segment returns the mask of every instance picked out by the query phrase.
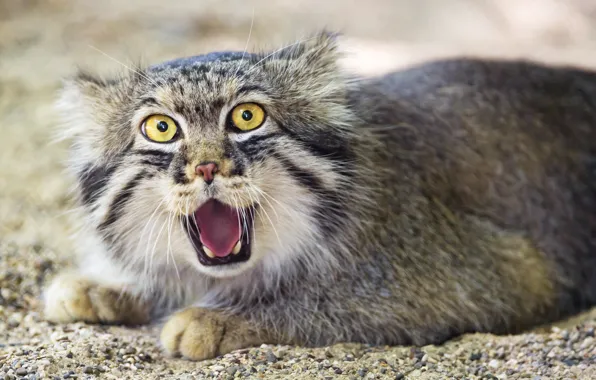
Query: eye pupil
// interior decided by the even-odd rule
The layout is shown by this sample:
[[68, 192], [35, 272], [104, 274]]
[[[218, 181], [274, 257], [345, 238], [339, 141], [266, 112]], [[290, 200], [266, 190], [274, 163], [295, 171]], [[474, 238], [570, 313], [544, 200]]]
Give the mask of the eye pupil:
[[167, 131], [168, 129], [168, 124], [167, 122], [163, 120], [156, 124], [158, 125], [156, 126], [159, 131], [162, 132], [162, 133]]
[[242, 119], [246, 121], [250, 121], [253, 117], [253, 113], [252, 112], [248, 110], [244, 110], [242, 113]]

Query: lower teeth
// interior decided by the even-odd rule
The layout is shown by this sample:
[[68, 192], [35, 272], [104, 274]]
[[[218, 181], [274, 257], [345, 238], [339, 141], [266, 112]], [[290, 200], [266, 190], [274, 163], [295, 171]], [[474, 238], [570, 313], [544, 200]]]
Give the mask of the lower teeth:
[[234, 247], [232, 251], [233, 254], [236, 255], [240, 252], [241, 248], [242, 245], [240, 240], [239, 240]]
[[[239, 240], [234, 247], [231, 253], [235, 255], [239, 254], [241, 249], [242, 245], [241, 241]], [[203, 245], [203, 250], [208, 257], [211, 258], [215, 258], [216, 256], [210, 249]]]
[[216, 257], [215, 255], [210, 249], [205, 246], [203, 246], [203, 249], [207, 256], [211, 258], [215, 258]]

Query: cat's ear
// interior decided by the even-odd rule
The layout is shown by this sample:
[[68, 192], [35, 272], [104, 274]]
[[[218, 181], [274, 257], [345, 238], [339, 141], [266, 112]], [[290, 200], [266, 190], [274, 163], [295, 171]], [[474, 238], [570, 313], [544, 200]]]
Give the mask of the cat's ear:
[[114, 80], [105, 80], [84, 71], [80, 71], [71, 77], [64, 80], [60, 90], [56, 106], [64, 123], [58, 132], [61, 138], [72, 138], [83, 133], [86, 134], [98, 134], [103, 130], [102, 123], [108, 116], [109, 112], [118, 100], [120, 91], [118, 81]]
[[303, 72], [313, 74], [323, 74], [329, 72], [333, 72], [338, 69], [338, 60], [340, 56], [338, 45], [338, 40], [339, 34], [324, 30], [318, 33], [285, 48], [280, 50], [280, 58], [292, 61], [293, 65], [298, 68]]
[[[272, 91], [277, 91], [276, 103], [286, 111], [277, 116], [282, 119], [286, 116], [291, 114], [291, 120], [286, 124], [301, 125], [299, 129], [306, 133], [313, 132], [319, 128], [341, 128], [351, 125], [353, 118], [352, 112], [347, 107], [347, 96], [350, 79], [347, 74], [341, 69], [339, 61], [341, 54], [338, 44], [338, 35], [324, 31], [298, 43], [279, 59], [275, 58], [267, 64], [266, 70], [270, 70], [268, 78], [272, 83]], [[291, 113], [286, 110], [300, 110]]]
[[324, 31], [279, 50], [275, 53], [268, 55], [273, 58], [266, 65], [278, 87], [298, 93], [325, 96], [331, 92], [336, 93], [345, 87], [345, 79], [339, 64], [340, 53], [338, 43], [338, 34]]
[[125, 78], [106, 80], [86, 72], [80, 72], [64, 81], [56, 105], [61, 117], [61, 122], [56, 129], [56, 139], [71, 141], [71, 152], [73, 159], [71, 163], [72, 168], [77, 172], [83, 164], [109, 159], [125, 142], [121, 135], [110, 133], [109, 125], [118, 125], [123, 121], [116, 119], [123, 114], [123, 106], [130, 96], [127, 83]]
[[86, 71], [78, 71], [75, 75], [67, 79], [63, 83], [63, 94], [69, 93], [78, 97], [83, 96], [89, 98], [98, 98], [102, 97], [106, 89], [110, 86], [110, 82]]

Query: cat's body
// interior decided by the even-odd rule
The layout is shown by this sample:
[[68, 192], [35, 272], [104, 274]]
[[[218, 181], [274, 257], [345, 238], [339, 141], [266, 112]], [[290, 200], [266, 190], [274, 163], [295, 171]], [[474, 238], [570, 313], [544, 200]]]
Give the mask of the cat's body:
[[[68, 112], [75, 118], [71, 133], [76, 140], [73, 168], [78, 178], [92, 247], [86, 250], [79, 274], [60, 276], [47, 291], [46, 313], [51, 320], [140, 323], [176, 308], [191, 307], [174, 315], [163, 329], [162, 342], [168, 350], [197, 360], [261, 342], [320, 345], [349, 341], [389, 344], [429, 344], [469, 331], [513, 332], [574, 313], [596, 303], [596, 74], [585, 71], [544, 67], [530, 63], [457, 60], [436, 62], [378, 78], [354, 81], [343, 78], [337, 67], [334, 41], [323, 35], [273, 55], [213, 55], [167, 63], [118, 82], [105, 83], [84, 76], [64, 94]], [[201, 218], [200, 206], [211, 197], [248, 209], [253, 227], [238, 227], [253, 240], [241, 242], [252, 249], [248, 259], [230, 264], [220, 262], [236, 258], [231, 254], [213, 259], [194, 249], [182, 213]], [[155, 112], [169, 114], [183, 131], [168, 143], [148, 142], [138, 131], [143, 119]], [[229, 117], [242, 102], [260, 103], [268, 116], [262, 125], [246, 133], [230, 127]], [[212, 185], [207, 180], [206, 162], [218, 164]], [[197, 222], [203, 240], [209, 228]], [[117, 298], [122, 288], [129, 297]]]

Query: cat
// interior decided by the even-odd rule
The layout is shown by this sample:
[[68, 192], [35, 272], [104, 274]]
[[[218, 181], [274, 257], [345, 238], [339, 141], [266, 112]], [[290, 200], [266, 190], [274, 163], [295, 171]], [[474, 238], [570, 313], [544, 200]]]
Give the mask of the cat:
[[433, 61], [374, 78], [358, 78], [341, 69], [337, 35], [324, 31], [288, 47], [267, 53], [222, 52], [172, 60], [108, 80], [83, 71], [65, 83], [59, 103], [65, 122], [62, 132], [72, 143], [69, 170], [75, 177], [82, 214], [79, 266], [58, 275], [45, 290], [45, 315], [49, 321], [138, 325], [166, 318], [160, 341], [167, 353], [199, 361], [262, 343], [317, 346], [346, 342], [392, 345], [439, 343], [466, 332], [514, 333], [576, 313], [594, 304], [596, 294], [596, 74], [592, 71], [527, 62], [458, 58]]

